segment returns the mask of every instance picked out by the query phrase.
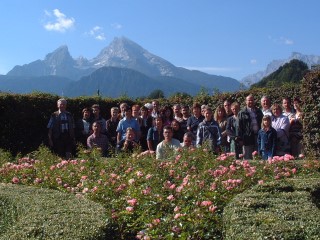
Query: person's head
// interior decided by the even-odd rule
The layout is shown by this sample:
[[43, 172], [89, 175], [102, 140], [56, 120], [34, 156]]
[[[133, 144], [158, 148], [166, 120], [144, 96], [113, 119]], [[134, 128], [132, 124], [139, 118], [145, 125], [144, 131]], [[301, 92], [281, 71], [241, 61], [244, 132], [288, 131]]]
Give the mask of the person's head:
[[157, 129], [161, 129], [163, 125], [163, 120], [161, 116], [156, 116], [154, 119], [154, 125]]
[[205, 114], [205, 111], [208, 106], [204, 104], [202, 105], [201, 106], [201, 113], [204, 117]]
[[264, 129], [269, 128], [271, 125], [271, 116], [269, 115], [264, 115], [262, 119], [261, 128]]
[[180, 123], [175, 119], [171, 122], [171, 126], [174, 131], [178, 131], [180, 128]]
[[127, 118], [131, 118], [132, 116], [132, 108], [129, 106], [128, 106], [124, 108], [124, 116]]
[[100, 133], [101, 129], [101, 125], [99, 121], [95, 121], [92, 125], [92, 129], [95, 134], [96, 134]]
[[180, 116], [181, 114], [181, 108], [180, 104], [174, 104], [173, 107], [173, 111], [175, 116]]
[[173, 134], [173, 132], [172, 127], [167, 125], [167, 127], [166, 125], [163, 129], [163, 132], [164, 140], [167, 142], [171, 141]]
[[119, 108], [117, 107], [112, 107], [110, 111], [111, 113], [111, 117], [113, 118], [117, 118], [119, 113]]
[[159, 109], [160, 105], [158, 100], [153, 100], [152, 103], [154, 113], [155, 112], [159, 111]]
[[128, 104], [124, 102], [120, 104], [120, 107], [121, 115], [124, 115], [125, 110], [128, 106]]
[[282, 113], [282, 109], [280, 105], [276, 103], [272, 105], [271, 109], [272, 113], [275, 117], [279, 117]]
[[148, 108], [144, 106], [143, 105], [140, 109], [140, 114], [141, 116], [146, 118], [148, 115]]
[[216, 121], [218, 121], [219, 122], [223, 120], [226, 116], [226, 112], [224, 108], [224, 106], [220, 105], [216, 108], [214, 115], [215, 122]]
[[291, 108], [291, 99], [287, 97], [285, 98], [283, 98], [282, 101], [282, 106], [284, 110], [289, 110], [290, 112]]
[[84, 119], [89, 119], [91, 114], [90, 109], [88, 108], [84, 108], [82, 111], [83, 120]]
[[183, 137], [183, 142], [185, 147], [191, 147], [192, 145], [193, 138], [193, 134], [190, 132], [186, 132]]
[[129, 141], [133, 141], [135, 138], [135, 132], [133, 128], [129, 127], [126, 129], [126, 140]]
[[147, 103], [144, 105], [148, 110], [148, 115], [152, 115], [151, 114], [153, 110], [153, 104], [151, 103]]
[[95, 116], [99, 116], [100, 114], [100, 108], [99, 104], [94, 104], [93, 106], [92, 104], [91, 110], [92, 108], [92, 112]]
[[62, 98], [58, 100], [57, 101], [57, 105], [58, 109], [62, 112], [66, 111], [67, 103], [68, 102], [64, 99]]
[[185, 117], [189, 117], [190, 115], [190, 110], [188, 105], [183, 105], [181, 108], [181, 112], [184, 118]]
[[166, 106], [162, 108], [161, 111], [161, 115], [166, 119], [172, 120], [173, 118], [173, 111], [171, 107], [170, 106]]
[[247, 96], [246, 99], [246, 105], [248, 108], [252, 108], [256, 105], [255, 104], [254, 98], [252, 94], [251, 94]]
[[301, 111], [301, 102], [300, 98], [296, 97], [295, 97], [293, 101], [294, 109], [297, 111]]
[[213, 117], [213, 113], [211, 108], [209, 107], [208, 106], [205, 110], [204, 115], [205, 113], [205, 120], [207, 121], [211, 121]]
[[137, 105], [133, 105], [132, 108], [132, 115], [134, 118], [138, 118], [140, 114], [140, 106], [136, 104]]
[[231, 110], [234, 115], [237, 116], [240, 109], [240, 104], [237, 102], [233, 102], [231, 105]]
[[268, 98], [270, 97], [264, 96], [261, 98], [261, 105], [264, 110], [270, 109], [271, 103], [270, 99]]
[[198, 103], [194, 103], [192, 107], [192, 111], [193, 115], [199, 117], [201, 114], [201, 105]]
[[284, 110], [292, 111], [291, 110], [291, 99], [287, 97], [285, 98], [283, 98], [282, 101], [282, 106]]
[[229, 114], [227, 115], [231, 114], [231, 104], [230, 100], [225, 100], [223, 104], [223, 106], [225, 110], [226, 114]]

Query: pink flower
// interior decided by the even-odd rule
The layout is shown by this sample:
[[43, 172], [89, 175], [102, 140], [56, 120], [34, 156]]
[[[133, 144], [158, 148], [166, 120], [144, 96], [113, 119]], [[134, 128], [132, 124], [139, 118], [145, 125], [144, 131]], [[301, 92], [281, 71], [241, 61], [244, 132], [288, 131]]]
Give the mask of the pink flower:
[[209, 206], [209, 211], [213, 213], [214, 212], [215, 212], [218, 207], [213, 205]]
[[176, 188], [176, 192], [180, 193], [183, 189], [184, 187], [185, 186], [181, 185], [180, 186]]
[[166, 198], [170, 201], [173, 201], [175, 199], [173, 195], [170, 195]]
[[126, 207], [126, 211], [129, 212], [133, 212], [134, 210], [134, 208], [132, 207]]
[[291, 170], [293, 174], [296, 174], [297, 170], [298, 169], [294, 168]]
[[135, 206], [137, 203], [137, 199], [134, 198], [132, 199], [127, 200], [127, 203], [132, 206]]
[[90, 190], [88, 188], [84, 188], [82, 192], [82, 193], [86, 193]]
[[174, 209], [174, 212], [176, 212], [180, 211], [181, 208], [178, 206], [177, 205]]
[[20, 182], [20, 179], [16, 177], [13, 177], [12, 179], [12, 183], [17, 184]]
[[299, 157], [300, 158], [304, 158], [305, 157], [304, 154], [299, 154], [298, 158]]
[[56, 167], [57, 166], [54, 165], [50, 166], [50, 170], [53, 171]]
[[155, 225], [158, 225], [161, 221], [158, 217], [157, 219], [153, 219], [152, 223]]
[[256, 156], [258, 153], [259, 152], [256, 151], [252, 152], [252, 156]]
[[137, 171], [136, 174], [138, 177], [142, 177], [144, 175], [141, 171]]
[[152, 190], [150, 186], [145, 189], [141, 191], [143, 195], [149, 195], [151, 191]]
[[177, 213], [176, 215], [175, 213], [174, 219], [177, 219], [183, 216], [185, 216], [185, 214]]
[[260, 185], [264, 184], [264, 180], [259, 180], [258, 183]]
[[151, 174], [147, 174], [146, 177], [147, 181], [148, 180], [152, 178], [152, 175]]
[[89, 177], [87, 176], [82, 176], [81, 179], [81, 181], [83, 181], [87, 179]]
[[210, 201], [202, 201], [200, 204], [200, 206], [208, 206], [212, 205], [212, 202]]
[[176, 187], [175, 183], [174, 185], [173, 183], [169, 188], [169, 189], [174, 190]]
[[131, 186], [135, 181], [135, 179], [129, 179], [128, 182]]
[[210, 186], [210, 190], [212, 191], [216, 190], [217, 186], [216, 183], [212, 183]]

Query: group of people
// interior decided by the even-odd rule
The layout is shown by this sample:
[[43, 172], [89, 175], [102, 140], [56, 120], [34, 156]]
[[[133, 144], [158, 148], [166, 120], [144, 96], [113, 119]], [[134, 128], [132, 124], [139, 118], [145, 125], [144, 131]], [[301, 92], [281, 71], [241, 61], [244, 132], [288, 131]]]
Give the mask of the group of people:
[[252, 159], [252, 153], [257, 150], [263, 159], [271, 158], [276, 155], [282, 155], [290, 153], [297, 157], [302, 151], [302, 114], [299, 99], [295, 99], [292, 108], [290, 99], [284, 98], [281, 105], [277, 104], [271, 105], [270, 99], [265, 95], [261, 100], [261, 109], [256, 106], [253, 95], [248, 95], [246, 99], [246, 105], [241, 111], [239, 102], [232, 103], [228, 100], [214, 110], [207, 105], [193, 104], [191, 109], [186, 105], [175, 104], [171, 106], [160, 106], [159, 101], [154, 100], [141, 106], [136, 104], [131, 107], [126, 103], [121, 103], [119, 107], [111, 107], [110, 112], [110, 119], [104, 119], [101, 114], [100, 106], [96, 104], [82, 110], [82, 118], [74, 122], [72, 114], [66, 111], [67, 103], [66, 99], [58, 99], [57, 104], [58, 110], [51, 115], [48, 125], [49, 144], [60, 157], [70, 158], [76, 142], [80, 142], [89, 149], [98, 148], [104, 157], [112, 153], [131, 152], [135, 150], [152, 154], [155, 153], [157, 159], [165, 159], [172, 150], [183, 148], [205, 147], [214, 153], [234, 152], [237, 158]]

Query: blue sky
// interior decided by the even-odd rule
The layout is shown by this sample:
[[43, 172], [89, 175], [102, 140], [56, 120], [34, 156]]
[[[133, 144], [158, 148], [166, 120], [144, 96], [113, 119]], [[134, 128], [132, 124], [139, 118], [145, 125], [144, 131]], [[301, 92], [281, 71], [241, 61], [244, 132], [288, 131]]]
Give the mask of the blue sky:
[[1, 12], [0, 17], [1, 31], [0, 54], [0, 74], [5, 74], [16, 65], [23, 65], [39, 59], [44, 59], [46, 54], [53, 51], [62, 45], [67, 45], [70, 53], [74, 58], [81, 56], [90, 59], [94, 57], [116, 37], [124, 36], [137, 43], [148, 51], [165, 59], [177, 66], [196, 69], [213, 74], [232, 77], [239, 80], [247, 75], [265, 69], [268, 63], [275, 59], [287, 59], [293, 51], [305, 54], [320, 55], [319, 11], [320, 7], [320, 1], [316, 0], [186, 0], [73, 0], [32, 0], [28, 1], [20, 0], [0, 0], [0, 6]]

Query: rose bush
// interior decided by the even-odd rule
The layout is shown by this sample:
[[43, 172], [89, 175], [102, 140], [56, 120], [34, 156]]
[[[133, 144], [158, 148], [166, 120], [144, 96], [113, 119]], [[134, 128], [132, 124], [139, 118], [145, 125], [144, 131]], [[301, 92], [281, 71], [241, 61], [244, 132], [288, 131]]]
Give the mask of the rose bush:
[[275, 157], [267, 161], [255, 160], [251, 161], [234, 159], [234, 154], [224, 154], [217, 157], [204, 149], [180, 150], [164, 161], [156, 160], [153, 154], [134, 154], [130, 156], [120, 156], [116, 158], [99, 158], [96, 152], [91, 153], [85, 152], [79, 159], [67, 160], [59, 159], [54, 156], [45, 148], [41, 147], [38, 151], [28, 157], [22, 158], [16, 161], [3, 164], [0, 170], [0, 182], [31, 185], [59, 190], [90, 199], [103, 204], [107, 211], [108, 218], [107, 223], [110, 230], [118, 234], [117, 238], [162, 239], [180, 238], [185, 239], [222, 239], [222, 213], [224, 208], [234, 196], [255, 185], [262, 184], [279, 179], [289, 178], [301, 175], [319, 174], [320, 165], [318, 161], [301, 160], [297, 161], [291, 156]]

